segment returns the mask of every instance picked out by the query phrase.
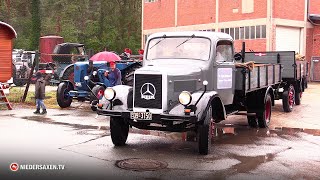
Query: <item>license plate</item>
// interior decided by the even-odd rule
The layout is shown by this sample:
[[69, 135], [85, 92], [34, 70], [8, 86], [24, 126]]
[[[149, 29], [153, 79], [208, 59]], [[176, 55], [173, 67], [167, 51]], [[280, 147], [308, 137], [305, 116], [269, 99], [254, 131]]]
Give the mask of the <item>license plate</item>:
[[152, 120], [152, 113], [148, 112], [132, 112], [130, 113], [131, 119], [135, 119], [148, 120]]

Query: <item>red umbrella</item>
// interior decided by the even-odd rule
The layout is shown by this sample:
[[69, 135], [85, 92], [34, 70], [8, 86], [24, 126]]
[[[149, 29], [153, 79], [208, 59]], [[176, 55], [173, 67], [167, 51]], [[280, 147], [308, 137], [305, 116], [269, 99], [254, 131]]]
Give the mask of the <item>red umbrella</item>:
[[102, 52], [100, 52], [94, 55], [90, 58], [90, 60], [95, 61], [105, 61], [109, 62], [112, 61], [118, 61], [122, 59], [116, 54], [112, 52], [104, 51]]

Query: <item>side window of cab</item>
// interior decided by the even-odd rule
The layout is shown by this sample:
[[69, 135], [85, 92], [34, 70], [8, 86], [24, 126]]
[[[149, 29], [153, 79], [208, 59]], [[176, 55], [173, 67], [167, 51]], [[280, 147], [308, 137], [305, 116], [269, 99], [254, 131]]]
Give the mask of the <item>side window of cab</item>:
[[216, 53], [216, 54], [215, 58], [216, 62], [232, 62], [233, 60], [233, 47], [232, 42], [224, 40], [217, 42]]

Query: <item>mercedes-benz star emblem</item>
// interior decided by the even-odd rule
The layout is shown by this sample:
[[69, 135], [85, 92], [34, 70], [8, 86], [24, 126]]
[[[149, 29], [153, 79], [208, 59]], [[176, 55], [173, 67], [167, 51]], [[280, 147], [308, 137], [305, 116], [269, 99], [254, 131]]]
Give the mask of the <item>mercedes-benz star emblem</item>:
[[144, 83], [141, 87], [140, 91], [141, 95], [141, 99], [152, 100], [150, 99], [155, 99], [156, 90], [154, 85], [150, 83]]

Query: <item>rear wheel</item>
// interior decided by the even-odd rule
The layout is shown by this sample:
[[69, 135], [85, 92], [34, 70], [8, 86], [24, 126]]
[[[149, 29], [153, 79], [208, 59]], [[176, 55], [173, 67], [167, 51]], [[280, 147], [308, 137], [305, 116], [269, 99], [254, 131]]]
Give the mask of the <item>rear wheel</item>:
[[91, 101], [96, 100], [100, 100], [102, 99], [104, 95], [105, 87], [100, 85], [95, 85], [92, 90], [92, 91], [94, 94], [95, 95], [91, 95]]
[[72, 102], [72, 98], [69, 95], [69, 93], [72, 89], [73, 91], [72, 85], [66, 82], [63, 82], [58, 85], [57, 94], [56, 96], [58, 104], [61, 108], [65, 108], [70, 106]]
[[126, 142], [128, 136], [129, 130], [129, 124], [125, 119], [118, 117], [110, 117], [110, 129], [112, 141], [115, 146], [124, 146]]
[[131, 86], [133, 86], [134, 80], [134, 74], [135, 70], [141, 67], [141, 65], [139, 64], [137, 64], [135, 65], [126, 72], [125, 73], [124, 79], [123, 80], [123, 84]]
[[271, 111], [272, 105], [271, 98], [270, 94], [267, 94], [265, 99], [264, 106], [264, 111], [259, 113], [257, 113], [258, 124], [260, 128], [265, 128], [269, 126], [271, 118]]
[[303, 94], [302, 90], [301, 83], [296, 87], [295, 92], [296, 92], [295, 95], [295, 103], [296, 105], [300, 105], [301, 103], [302, 94]]
[[286, 112], [291, 112], [293, 108], [293, 106], [295, 102], [295, 91], [293, 86], [291, 84], [288, 89], [283, 92], [282, 99], [283, 110]]
[[251, 116], [247, 115], [248, 124], [251, 128], [255, 128], [258, 127], [257, 119], [255, 115], [253, 116]]
[[199, 125], [198, 128], [197, 133], [198, 149], [200, 154], [202, 155], [206, 155], [210, 152], [211, 148], [212, 132], [213, 132], [212, 127], [213, 129], [213, 122], [214, 124], [212, 117], [212, 108], [210, 105], [207, 111], [205, 119], [204, 120], [203, 124]]

